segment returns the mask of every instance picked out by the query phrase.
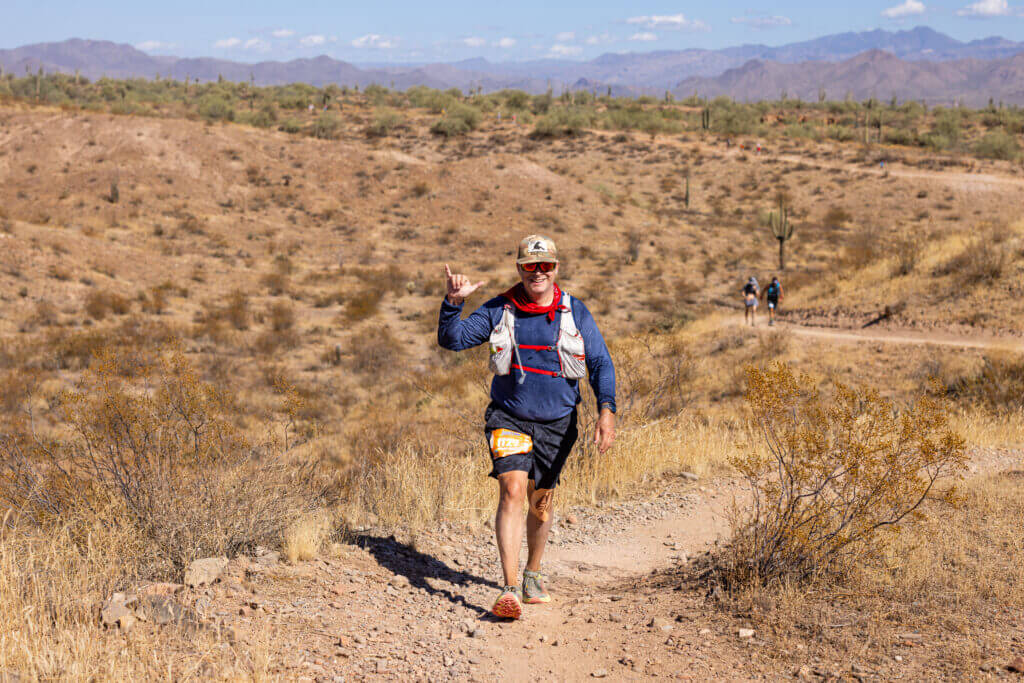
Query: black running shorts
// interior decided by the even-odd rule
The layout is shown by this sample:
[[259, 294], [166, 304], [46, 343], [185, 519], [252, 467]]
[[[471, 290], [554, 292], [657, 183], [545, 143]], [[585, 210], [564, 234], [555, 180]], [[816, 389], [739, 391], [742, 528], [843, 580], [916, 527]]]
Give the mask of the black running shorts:
[[537, 489], [552, 489], [558, 484], [562, 468], [578, 437], [576, 409], [565, 417], [547, 422], [533, 421], [516, 418], [492, 402], [485, 414], [485, 434], [492, 459], [492, 470], [489, 476], [496, 478], [501, 474], [511, 471], [526, 471], [534, 482]]

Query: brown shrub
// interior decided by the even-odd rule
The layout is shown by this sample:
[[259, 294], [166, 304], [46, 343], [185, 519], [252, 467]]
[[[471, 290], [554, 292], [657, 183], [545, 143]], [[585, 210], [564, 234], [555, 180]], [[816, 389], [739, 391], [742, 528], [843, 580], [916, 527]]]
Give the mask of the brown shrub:
[[380, 302], [381, 294], [379, 290], [365, 288], [353, 294], [353, 297], [346, 302], [343, 312], [343, 318], [349, 322], [357, 322], [371, 317], [377, 314], [380, 306]]
[[245, 330], [249, 328], [251, 316], [248, 297], [245, 293], [237, 289], [232, 291], [229, 295], [227, 303], [223, 312], [224, 317], [229, 321], [236, 330]]
[[286, 464], [279, 454], [261, 460], [260, 453], [273, 452], [272, 444], [254, 449], [231, 423], [229, 390], [202, 382], [179, 349], [164, 353], [146, 378], [149, 390], [120, 381], [116, 368], [120, 362], [113, 354], [104, 354], [78, 387], [64, 396], [65, 418], [75, 435], [66, 441], [43, 440], [30, 436], [0, 438], [6, 477], [0, 482], [0, 496], [39, 526], [49, 528], [71, 519], [89, 520], [103, 528], [131, 528], [145, 544], [152, 562], [146, 574], [169, 578], [195, 557], [230, 555], [255, 548], [255, 544], [276, 545], [285, 529], [304, 513], [324, 504], [324, 489], [317, 486], [315, 470]]
[[922, 397], [902, 411], [872, 388], [854, 389], [837, 383], [831, 396], [822, 395], [812, 377], [795, 374], [786, 364], [777, 364], [767, 371], [748, 367], [747, 401], [764, 443], [733, 459], [733, 464], [750, 486], [752, 501], [746, 512], [735, 512], [732, 537], [726, 550], [720, 554], [717, 579], [730, 586], [769, 582], [785, 578], [803, 579], [825, 575], [844, 575], [866, 559], [879, 557], [886, 547], [887, 532], [908, 516], [920, 516], [922, 504], [931, 497], [953, 501], [953, 489], [938, 494], [937, 481], [958, 475], [966, 469], [965, 440], [949, 428], [943, 404], [931, 397]]
[[1000, 279], [1010, 262], [1009, 250], [999, 241], [989, 236], [983, 236], [975, 239], [961, 252], [935, 270], [935, 275], [951, 275], [960, 286], [967, 287], [991, 282]]
[[269, 322], [272, 329], [276, 332], [291, 330], [295, 322], [295, 314], [294, 309], [291, 303], [287, 301], [276, 301], [271, 304], [268, 310]]

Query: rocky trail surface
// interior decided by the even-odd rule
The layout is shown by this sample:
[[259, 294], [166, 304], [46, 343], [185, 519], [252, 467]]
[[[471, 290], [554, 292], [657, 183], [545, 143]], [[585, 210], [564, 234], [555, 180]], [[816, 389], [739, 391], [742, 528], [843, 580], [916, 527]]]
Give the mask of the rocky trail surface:
[[[840, 670], [808, 657], [794, 666], [792, 652], [785, 661], [767, 644], [769, 636], [725, 615], [682, 577], [684, 567], [727, 535], [729, 509], [746, 496], [740, 481], [723, 477], [705, 480], [686, 472], [666, 479], [642, 497], [562, 511], [556, 521], [544, 562], [553, 603], [525, 606], [524, 618], [513, 623], [492, 618], [487, 611], [499, 588], [500, 572], [491, 524], [442, 524], [428, 530], [389, 532], [373, 526], [355, 528], [344, 543], [333, 543], [319, 557], [292, 565], [273, 552], [209, 563], [186, 572], [186, 588], [158, 585], [130, 599], [140, 606], [133, 612], [107, 605], [111, 626], [126, 618], [129, 629], [137, 616], [157, 624], [194, 621], [220, 629], [230, 641], [269, 653], [269, 675], [291, 680], [324, 681], [371, 680], [580, 680], [605, 677], [618, 680], [658, 677], [692, 680], [752, 680], [766, 678], [912, 680], [941, 678], [929, 650], [942, 644], [903, 638], [883, 652], [871, 652]], [[1009, 342], [894, 330], [846, 330], [779, 324], [795, 334], [847, 342], [935, 343], [975, 347], [1004, 346]], [[972, 474], [1018, 471], [1024, 467], [1021, 449], [973, 448], [969, 467]]]
[[[663, 678], [749, 680], [797, 675], [813, 678], [848, 675], [852, 670], [832, 671], [810, 658], [802, 668], [779, 662], [756, 630], [740, 628], [707, 601], [701, 592], [681, 584], [680, 567], [724, 537], [729, 506], [744, 494], [738, 481], [723, 478], [705, 481], [688, 474], [664, 480], [659, 490], [633, 500], [565, 511], [558, 519], [543, 566], [551, 579], [552, 604], [526, 606], [524, 618], [515, 622], [498, 621], [487, 614], [500, 576], [490, 525], [471, 527], [445, 524], [423, 533], [389, 534], [375, 528], [360, 528], [349, 542], [334, 544], [321, 557], [294, 565], [266, 558], [233, 560], [216, 583], [189, 596], [204, 604], [207, 619], [226, 631], [230, 640], [265, 644], [274, 654], [273, 676], [312, 681], [373, 680], [558, 680]], [[922, 642], [893, 643], [893, 652], [869, 653], [853, 670], [859, 679], [928, 678], [931, 656]], [[972, 472], [993, 472], [1021, 467], [1021, 451], [1002, 449], [972, 450]]]

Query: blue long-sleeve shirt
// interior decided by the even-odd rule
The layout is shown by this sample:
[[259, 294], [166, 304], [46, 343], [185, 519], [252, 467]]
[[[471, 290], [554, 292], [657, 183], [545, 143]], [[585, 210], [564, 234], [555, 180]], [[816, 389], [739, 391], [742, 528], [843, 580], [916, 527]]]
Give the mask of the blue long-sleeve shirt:
[[[548, 421], [561, 418], [569, 414], [581, 400], [578, 381], [526, 371], [523, 383], [518, 383], [519, 371], [513, 370], [508, 376], [494, 376], [490, 392], [492, 401], [514, 416], [527, 420]], [[447, 350], [460, 351], [488, 342], [491, 333], [500, 321], [507, 299], [500, 296], [489, 300], [465, 319], [461, 319], [462, 308], [443, 300], [439, 314], [438, 343]], [[574, 297], [572, 301], [572, 314], [577, 328], [584, 339], [588, 377], [599, 407], [606, 404], [615, 410], [615, 369], [606, 345], [593, 317], [583, 303]], [[556, 346], [560, 328], [560, 311], [551, 321], [546, 314], [525, 314], [514, 307], [516, 344], [531, 346]], [[560, 370], [557, 352], [550, 350], [520, 349], [522, 366], [555, 372]]]

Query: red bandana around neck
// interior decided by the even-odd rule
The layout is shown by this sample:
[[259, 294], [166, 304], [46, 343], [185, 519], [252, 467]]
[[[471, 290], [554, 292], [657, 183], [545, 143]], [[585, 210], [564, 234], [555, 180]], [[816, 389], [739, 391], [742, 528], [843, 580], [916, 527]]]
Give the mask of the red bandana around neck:
[[557, 283], [553, 283], [553, 296], [551, 304], [544, 306], [532, 302], [528, 297], [522, 283], [518, 283], [501, 295], [508, 299], [515, 305], [517, 309], [525, 313], [532, 314], [546, 314], [552, 322], [555, 318], [555, 314], [561, 303], [562, 293]]

